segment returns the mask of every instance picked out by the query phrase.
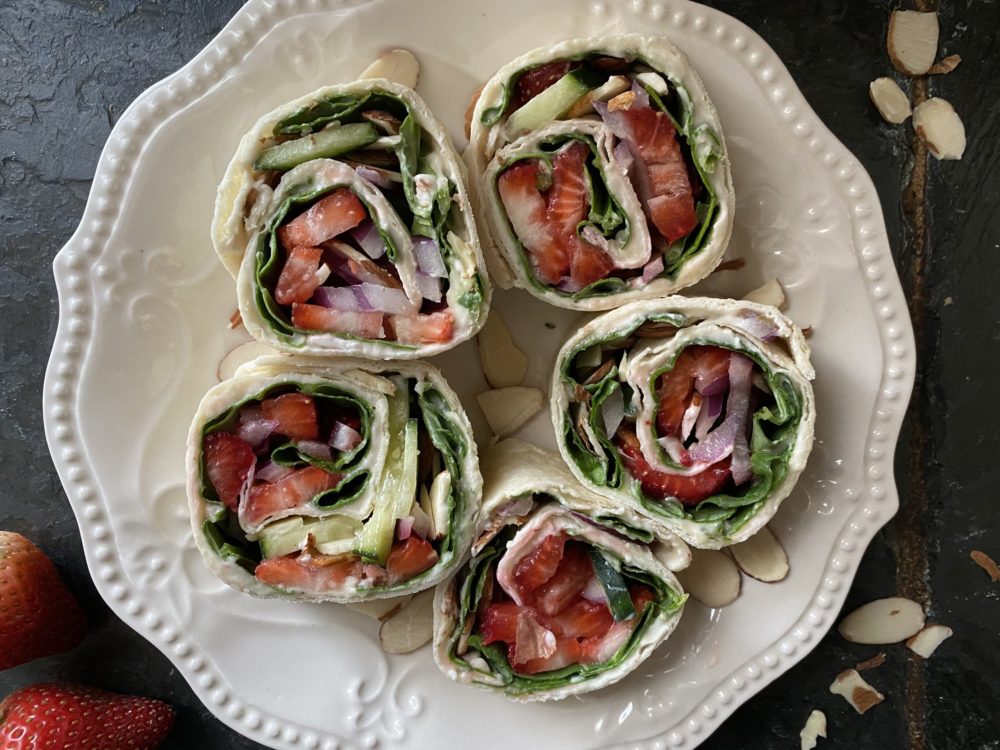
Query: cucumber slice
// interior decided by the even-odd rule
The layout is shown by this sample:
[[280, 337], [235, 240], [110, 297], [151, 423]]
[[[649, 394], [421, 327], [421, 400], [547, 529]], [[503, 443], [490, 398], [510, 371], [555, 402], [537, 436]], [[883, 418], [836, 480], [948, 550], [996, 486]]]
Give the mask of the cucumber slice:
[[[319, 551], [328, 554], [322, 546], [346, 540], [351, 543], [361, 529], [361, 521], [343, 516], [331, 516], [317, 519], [305, 518], [297, 516], [281, 520], [270, 524], [261, 530], [259, 539], [262, 553], [265, 558], [279, 557], [298, 551], [302, 546], [308, 534], [312, 534]], [[350, 551], [350, 543], [346, 551]]]
[[597, 579], [601, 584], [607, 596], [610, 610], [615, 621], [627, 620], [635, 615], [635, 610], [628, 590], [621, 574], [612, 563], [599, 549], [591, 547], [589, 551]]
[[507, 120], [506, 129], [509, 136], [513, 138], [522, 133], [534, 130], [562, 116], [583, 96], [590, 90], [605, 82], [607, 76], [596, 75], [590, 69], [582, 68], [570, 72], [530, 100], [512, 114]]
[[298, 165], [316, 158], [331, 158], [363, 147], [377, 140], [379, 135], [376, 129], [369, 123], [353, 123], [327, 129], [270, 147], [261, 153], [254, 163], [254, 169], [259, 171], [278, 170], [289, 170]]

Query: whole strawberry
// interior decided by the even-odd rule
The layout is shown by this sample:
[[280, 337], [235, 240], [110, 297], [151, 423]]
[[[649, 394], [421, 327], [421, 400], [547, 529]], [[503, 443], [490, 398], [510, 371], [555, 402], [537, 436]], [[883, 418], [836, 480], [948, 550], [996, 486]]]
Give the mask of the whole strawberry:
[[6, 750], [151, 750], [159, 746], [169, 732], [174, 719], [174, 710], [168, 704], [152, 699], [123, 695], [81, 685], [51, 683], [27, 687], [10, 694], [0, 705], [0, 747]]
[[37, 658], [67, 651], [80, 643], [86, 632], [86, 618], [79, 604], [62, 582], [52, 562], [32, 543], [17, 533], [0, 531], [0, 671]]

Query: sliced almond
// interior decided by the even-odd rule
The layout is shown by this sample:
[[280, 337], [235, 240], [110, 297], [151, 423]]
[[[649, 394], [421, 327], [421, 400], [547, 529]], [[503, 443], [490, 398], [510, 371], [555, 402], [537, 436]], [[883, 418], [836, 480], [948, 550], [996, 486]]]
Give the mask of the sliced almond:
[[922, 75], [930, 69], [937, 55], [939, 28], [937, 13], [897, 10], [892, 12], [889, 24], [887, 40], [887, 51], [894, 66], [902, 72], [912, 75]]
[[870, 602], [849, 613], [840, 624], [838, 630], [847, 641], [863, 644], [889, 644], [903, 641], [919, 632], [924, 626], [924, 613], [922, 607], [914, 601], [900, 597], [891, 597]]
[[398, 613], [413, 597], [413, 595], [403, 595], [405, 596], [351, 603], [347, 604], [347, 607], [359, 613], [378, 621], [383, 622]]
[[635, 92], [629, 90], [615, 96], [608, 101], [608, 111], [615, 111], [629, 108], [633, 105], [636, 96]]
[[771, 279], [759, 287], [747, 293], [743, 298], [744, 300], [772, 306], [782, 310], [786, 304], [786, 297], [783, 289], [777, 279]]
[[231, 316], [228, 325], [228, 329], [232, 330], [242, 326], [243, 324], [241, 313], [238, 307]]
[[416, 88], [419, 75], [419, 64], [415, 56], [406, 49], [394, 49], [380, 56], [359, 75], [358, 79], [368, 79], [381, 78], [401, 84], [412, 89]]
[[685, 591], [697, 601], [708, 607], [715, 608], [723, 607], [731, 603], [739, 596], [741, 585], [740, 571], [730, 557], [721, 551], [692, 549], [692, 561], [690, 566], [676, 574]]
[[594, 111], [594, 101], [606, 101], [629, 90], [632, 82], [624, 76], [612, 76], [601, 86], [588, 92], [578, 99], [568, 111], [565, 117], [569, 119], [581, 117]]
[[513, 434], [543, 408], [544, 394], [540, 389], [521, 386], [513, 386], [483, 392], [477, 395], [477, 401], [494, 435], [501, 438]]
[[433, 633], [433, 603], [434, 589], [428, 589], [417, 594], [395, 614], [384, 621], [379, 631], [380, 640], [385, 651], [394, 654], [406, 654], [414, 651], [430, 641]]
[[926, 627], [914, 636], [906, 641], [906, 646], [923, 658], [929, 658], [940, 644], [945, 640], [953, 635], [952, 629], [946, 626], [937, 624], [933, 624]]
[[728, 550], [741, 570], [746, 574], [760, 581], [770, 583], [781, 581], [787, 576], [789, 569], [787, 556], [780, 543], [768, 528], [765, 527], [745, 541], [728, 547]]
[[933, 75], [946, 74], [952, 72], [961, 62], [961, 57], [957, 53], [946, 57], [935, 63], [927, 72]]
[[869, 89], [870, 97], [884, 120], [892, 124], [899, 124], [905, 121], [912, 113], [910, 102], [906, 94], [893, 79], [886, 77], [880, 77], [871, 82]]
[[528, 359], [524, 352], [515, 345], [510, 335], [509, 330], [499, 312], [494, 310], [489, 315], [477, 338], [479, 353], [483, 371], [486, 379], [493, 388], [502, 388], [520, 385], [523, 381], [527, 370]]
[[970, 558], [981, 568], [988, 574], [993, 582], [1000, 581], [1000, 567], [989, 555], [979, 550], [973, 550], [970, 554]]
[[949, 102], [941, 98], [933, 97], [917, 105], [913, 112], [913, 125], [917, 134], [936, 158], [940, 160], [960, 160], [966, 147], [966, 136], [963, 122]]
[[858, 672], [876, 668], [884, 664], [886, 660], [886, 654], [883, 652], [879, 652], [874, 656], [866, 660], [859, 663], [854, 667]]
[[825, 714], [821, 711], [813, 710], [810, 714], [803, 728], [800, 732], [801, 750], [813, 750], [817, 745], [817, 737], [827, 738], [827, 723]]
[[432, 520], [435, 538], [442, 538], [450, 527], [449, 518], [449, 501], [452, 485], [452, 477], [449, 471], [444, 470], [437, 475], [432, 482], [429, 494], [430, 508], [428, 512]]
[[871, 708], [884, 700], [884, 696], [863, 679], [855, 669], [849, 669], [839, 674], [830, 687], [830, 693], [843, 696], [847, 701], [859, 714], [863, 714]]
[[266, 344], [256, 341], [250, 341], [239, 345], [226, 354], [219, 364], [217, 371], [217, 376], [220, 382], [231, 379], [239, 367], [259, 357], [279, 354], [276, 350]]

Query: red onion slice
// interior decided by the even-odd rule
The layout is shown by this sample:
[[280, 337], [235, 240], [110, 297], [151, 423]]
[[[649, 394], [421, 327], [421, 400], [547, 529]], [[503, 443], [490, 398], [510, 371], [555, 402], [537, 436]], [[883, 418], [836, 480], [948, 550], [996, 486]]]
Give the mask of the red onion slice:
[[410, 302], [403, 290], [369, 283], [362, 283], [359, 291], [371, 308], [389, 314], [412, 314], [417, 312], [417, 306]]
[[723, 402], [723, 393], [705, 396], [702, 401], [702, 406], [695, 424], [694, 433], [695, 438], [699, 441], [703, 440], [710, 431], [721, 414]]
[[534, 498], [530, 495], [526, 495], [511, 501], [499, 511], [499, 515], [503, 517], [519, 517], [527, 515], [531, 510], [534, 504]]
[[603, 235], [593, 224], [586, 224], [581, 232], [582, 239], [606, 253], [610, 251], [607, 239]]
[[416, 310], [416, 306], [411, 303], [403, 290], [365, 282], [357, 285], [346, 287], [321, 287], [316, 290], [313, 298], [316, 303], [335, 310], [346, 312], [362, 312], [374, 310], [389, 314], [410, 314]]
[[392, 173], [362, 165], [355, 167], [356, 174], [379, 188], [385, 190], [394, 188], [393, 180], [389, 177]]
[[419, 270], [427, 275], [438, 278], [445, 278], [447, 274], [447, 268], [442, 257], [441, 252], [434, 240], [424, 237], [412, 237], [413, 246]]
[[756, 312], [751, 310], [744, 310], [740, 315], [741, 327], [752, 335], [763, 341], [772, 341], [778, 337], [778, 329], [776, 325]]
[[237, 435], [251, 446], [256, 453], [264, 444], [278, 426], [277, 420], [270, 420], [261, 418], [243, 421], [241, 413], [241, 421], [237, 430]]
[[244, 404], [239, 411], [239, 419], [241, 423], [244, 422], [258, 421], [264, 419], [262, 406], [258, 402]]
[[329, 445], [320, 441], [304, 440], [300, 440], [295, 443], [296, 447], [299, 451], [319, 460], [329, 461], [332, 460], [332, 453]]
[[637, 80], [633, 79], [631, 91], [636, 95], [630, 108], [650, 108], [650, 100], [648, 92], [642, 84]]
[[663, 273], [664, 269], [664, 257], [660, 255], [646, 264], [643, 268], [642, 275], [642, 280], [644, 284], [648, 284]]
[[621, 169], [627, 173], [633, 162], [633, 157], [632, 152], [629, 148], [628, 144], [620, 142], [615, 147], [613, 153]]
[[615, 434], [624, 418], [625, 412], [624, 396], [620, 388], [616, 388], [601, 404], [601, 414], [606, 434], [609, 438]]
[[588, 583], [586, 587], [582, 590], [581, 595], [584, 599], [593, 603], [603, 604], [607, 605], [608, 601], [606, 592], [603, 586], [594, 575]]
[[362, 251], [370, 258], [374, 260], [379, 258], [386, 253], [386, 245], [381, 235], [375, 225], [371, 220], [366, 220], [350, 231], [351, 236], [359, 245]]
[[411, 515], [397, 519], [396, 526], [396, 537], [400, 540], [405, 540], [410, 537], [413, 529], [414, 519]]
[[342, 452], [347, 452], [354, 449], [361, 442], [362, 438], [360, 433], [349, 425], [342, 422], [336, 422], [331, 433], [330, 446], [335, 449]]
[[440, 302], [442, 298], [441, 284], [440, 280], [417, 271], [415, 275], [416, 285], [422, 297], [433, 302]]
[[743, 431], [745, 440], [746, 425], [748, 414], [753, 362], [746, 356], [734, 353], [730, 359], [729, 367], [730, 389], [727, 403], [725, 420], [719, 427], [712, 431], [702, 440], [692, 446], [687, 452], [693, 460], [711, 464], [717, 462], [733, 452], [738, 431]]
[[269, 483], [273, 483], [278, 481], [294, 472], [294, 468], [271, 462], [273, 461], [265, 461], [256, 471], [256, 478]]

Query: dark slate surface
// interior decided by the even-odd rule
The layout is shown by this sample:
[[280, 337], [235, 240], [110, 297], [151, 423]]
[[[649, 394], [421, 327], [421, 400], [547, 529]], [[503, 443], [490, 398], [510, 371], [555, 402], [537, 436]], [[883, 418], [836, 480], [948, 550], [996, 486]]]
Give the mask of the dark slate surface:
[[[970, 549], [983, 549], [1000, 559], [996, 501], [998, 441], [996, 383], [1000, 377], [1000, 299], [993, 288], [1000, 275], [1000, 106], [1000, 81], [996, 75], [1000, 38], [993, 2], [942, 3], [941, 55], [958, 52], [966, 61], [951, 75], [908, 84], [915, 99], [937, 95], [953, 102], [970, 132], [967, 157], [959, 163], [930, 161], [909, 128], [883, 125], [866, 99], [868, 81], [892, 72], [882, 48], [890, 2], [835, 0], [735, 0], [715, 4], [755, 28], [779, 53], [817, 113], [868, 169], [880, 193], [895, 259], [909, 300], [918, 343], [919, 376], [895, 462], [903, 509], [869, 548], [845, 608], [897, 592], [923, 601], [932, 619], [952, 625], [956, 634], [925, 664], [901, 647], [887, 648], [889, 660], [869, 677], [888, 699], [862, 718], [826, 689], [836, 672], [876, 653], [876, 648], [850, 645], [832, 633], [809, 657], [736, 712], [703, 746], [708, 749], [798, 747], [798, 732], [811, 708], [823, 709], [830, 722], [829, 748], [999, 748], [1000, 696], [1000, 589], [969, 561]], [[176, 69], [208, 42], [240, 5], [238, 0], [0, 0], [0, 391], [0, 466], [6, 491], [0, 498], [0, 527], [25, 533], [49, 552], [91, 616], [92, 632], [80, 649], [0, 674], [0, 694], [43, 679], [70, 679], [165, 699], [178, 708], [178, 722], [165, 748], [260, 748], [226, 728], [208, 713], [164, 657], [110, 613], [90, 582], [74, 518], [46, 453], [41, 414], [41, 381], [57, 316], [50, 261], [74, 229], [83, 209], [97, 157], [118, 115], [146, 87]]]

